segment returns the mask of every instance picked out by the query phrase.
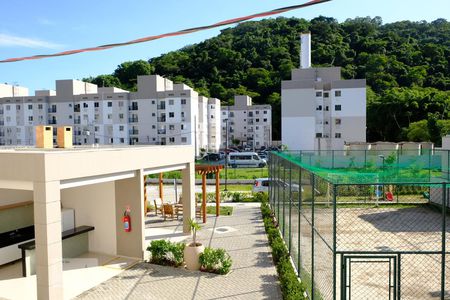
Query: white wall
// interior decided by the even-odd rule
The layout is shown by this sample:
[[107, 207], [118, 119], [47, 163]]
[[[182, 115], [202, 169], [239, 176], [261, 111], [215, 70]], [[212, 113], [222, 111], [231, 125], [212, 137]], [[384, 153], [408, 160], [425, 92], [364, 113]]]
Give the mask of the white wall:
[[286, 145], [289, 150], [314, 150], [315, 134], [315, 117], [282, 117], [282, 144]]
[[89, 251], [115, 255], [117, 251], [116, 238], [116, 222], [121, 220], [116, 220], [115, 201], [115, 186], [114, 182], [103, 183], [61, 190], [61, 202], [63, 207], [68, 208], [73, 208], [75, 211], [75, 222], [76, 226], [86, 225], [95, 227], [95, 230], [89, 233]]

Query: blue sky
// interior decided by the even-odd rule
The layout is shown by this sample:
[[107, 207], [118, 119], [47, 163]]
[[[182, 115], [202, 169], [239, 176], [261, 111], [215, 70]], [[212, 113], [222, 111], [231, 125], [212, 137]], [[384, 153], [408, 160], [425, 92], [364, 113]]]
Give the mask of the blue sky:
[[[50, 53], [110, 43], [126, 41], [146, 36], [174, 31], [190, 27], [210, 24], [227, 19], [264, 11], [280, 7], [298, 4], [307, 1], [243, 0], [211, 1], [205, 0], [182, 1], [178, 0], [119, 0], [99, 1], [84, 0], [72, 1], [50, 0], [31, 1], [27, 0], [2, 1], [2, 16], [0, 20], [0, 59]], [[112, 73], [116, 66], [125, 61], [150, 58], [217, 35], [222, 28], [176, 37], [172, 37], [146, 43], [97, 52], [85, 53], [70, 56], [12, 63], [0, 64], [0, 82], [27, 86], [32, 94], [35, 89], [54, 89], [56, 79], [79, 79], [86, 77]], [[381, 16], [385, 24], [399, 20], [430, 21], [440, 18], [450, 19], [450, 0], [334, 0], [330, 2], [282, 14], [287, 17], [295, 16], [310, 19], [322, 15], [335, 18], [339, 21], [360, 16]]]

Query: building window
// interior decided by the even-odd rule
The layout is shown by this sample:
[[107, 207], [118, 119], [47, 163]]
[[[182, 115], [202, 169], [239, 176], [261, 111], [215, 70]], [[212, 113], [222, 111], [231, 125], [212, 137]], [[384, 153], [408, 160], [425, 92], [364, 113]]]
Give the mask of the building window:
[[169, 105], [174, 105], [174, 100], [172, 99], [169, 100]]
[[108, 114], [107, 117], [107, 119], [112, 119], [112, 114]]
[[341, 123], [341, 119], [335, 119], [335, 125], [340, 125]]
[[43, 105], [42, 104], [38, 104], [38, 109], [41, 110], [43, 109]]
[[124, 138], [120, 138], [120, 143], [124, 144], [122, 143], [124, 143]]
[[263, 111], [263, 114], [267, 114], [267, 111]]
[[211, 115], [210, 118], [213, 119], [214, 119], [214, 115]]
[[124, 131], [124, 126], [119, 126], [119, 131]]
[[21, 109], [21, 105], [16, 105], [16, 110], [20, 110]]
[[154, 113], [152, 113], [152, 116], [155, 117], [157, 115]]
[[119, 101], [118, 104], [119, 107], [123, 107], [124, 104], [123, 101]]
[[267, 122], [267, 118], [264, 118], [263, 121], [266, 122]]
[[6, 105], [6, 110], [9, 111], [10, 111], [10, 105]]
[[99, 127], [97, 126], [94, 127], [95, 132], [98, 132], [99, 131]]
[[259, 118], [258, 118], [254, 121], [259, 122]]
[[335, 91], [335, 97], [341, 97], [341, 91], [339, 90], [337, 91]]
[[94, 102], [94, 107], [97, 108], [99, 107], [99, 102]]
[[341, 105], [335, 105], [335, 111], [341, 111]]
[[184, 130], [184, 124], [181, 124], [181, 130]]
[[169, 142], [174, 143], [175, 142], [175, 138], [174, 137], [170, 137], [169, 140]]
[[341, 138], [341, 133], [337, 133], [336, 131], [335, 136], [335, 138]]
[[319, 104], [316, 108], [317, 111], [321, 111], [322, 110], [322, 106], [320, 105]]
[[98, 120], [99, 118], [99, 114], [95, 114], [94, 117], [95, 120]]
[[169, 112], [169, 118], [174, 118], [174, 112]]
[[256, 111], [256, 114], [259, 114], [259, 111]]
[[107, 105], [108, 107], [112, 107], [112, 102], [108, 102]]
[[325, 109], [325, 111], [329, 111], [329, 106], [326, 106]]
[[181, 112], [181, 117], [184, 118], [185, 116], [184, 112]]
[[226, 113], [227, 112], [222, 112], [222, 116], [223, 114], [225, 117]]
[[256, 126], [255, 129], [258, 130], [259, 128], [259, 126]]
[[120, 115], [119, 113], [119, 118], [122, 119], [124, 118], [124, 114], [122, 112]]
[[186, 104], [186, 99], [181, 99], [181, 104], [184, 105]]
[[181, 140], [182, 143], [186, 143], [187, 142], [187, 138], [186, 137], [182, 137]]
[[329, 96], [329, 92], [324, 92], [324, 98], [328, 98]]
[[83, 108], [88, 108], [88, 103], [83, 103]]
[[28, 121], [32, 122], [33, 120], [33, 116], [29, 116], [28, 119]]
[[29, 104], [28, 106], [28, 110], [32, 110], [33, 108], [32, 104]]
[[156, 126], [154, 125], [152, 125], [152, 129], [156, 129]]
[[321, 138], [322, 137], [322, 133], [316, 133], [316, 138]]
[[321, 91], [317, 91], [316, 93], [316, 97], [322, 97], [322, 92]]
[[169, 125], [169, 130], [174, 130], [175, 129], [175, 125]]

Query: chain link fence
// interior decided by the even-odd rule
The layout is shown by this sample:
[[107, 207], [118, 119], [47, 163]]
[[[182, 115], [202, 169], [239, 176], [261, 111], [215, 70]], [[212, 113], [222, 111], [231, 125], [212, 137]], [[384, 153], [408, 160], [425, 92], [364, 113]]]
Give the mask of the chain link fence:
[[[283, 154], [271, 153], [269, 160], [269, 174], [271, 181], [269, 192], [270, 203], [291, 256], [310, 299], [450, 299], [450, 224], [448, 207], [450, 207], [450, 188], [444, 179], [441, 183], [433, 182], [402, 182], [376, 181], [339, 183], [338, 176], [336, 181], [330, 180], [330, 176], [322, 176]], [[336, 164], [337, 161], [309, 155], [307, 159], [325, 161], [329, 164]], [[429, 162], [436, 168], [438, 158], [430, 156], [420, 158]], [[439, 156], [442, 161], [448, 161], [449, 154], [440, 152]], [[399, 163], [413, 158], [398, 157]], [[360, 157], [354, 161], [364, 162], [364, 158]]]

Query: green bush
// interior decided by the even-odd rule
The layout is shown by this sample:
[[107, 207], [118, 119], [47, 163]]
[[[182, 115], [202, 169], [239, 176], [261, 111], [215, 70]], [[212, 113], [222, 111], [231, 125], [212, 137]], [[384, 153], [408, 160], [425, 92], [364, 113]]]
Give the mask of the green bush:
[[268, 194], [264, 192], [258, 192], [260, 193], [255, 193], [253, 196], [253, 201], [256, 202], [267, 202], [268, 200]]
[[204, 251], [200, 255], [199, 259], [201, 266], [201, 270], [208, 272], [220, 274], [227, 274], [230, 270], [232, 265], [232, 261], [230, 256], [225, 250], [221, 248], [217, 249], [214, 249], [210, 247], [206, 247]]
[[291, 300], [298, 299], [305, 299], [304, 294], [305, 290], [303, 284], [299, 282], [297, 275], [291, 263], [288, 251], [279, 231], [274, 222], [273, 216], [267, 198], [262, 199], [261, 210], [265, 229], [268, 236], [269, 243], [272, 249], [273, 260], [276, 265], [277, 271], [279, 277], [283, 298]]
[[183, 253], [185, 245], [184, 243], [175, 243], [165, 240], [156, 240], [151, 242], [147, 249], [151, 254], [150, 262], [156, 264], [162, 265], [179, 266], [183, 263], [184, 254]]

